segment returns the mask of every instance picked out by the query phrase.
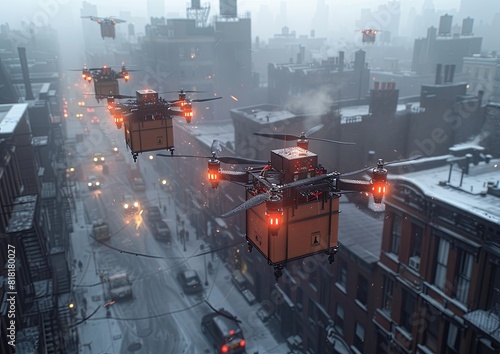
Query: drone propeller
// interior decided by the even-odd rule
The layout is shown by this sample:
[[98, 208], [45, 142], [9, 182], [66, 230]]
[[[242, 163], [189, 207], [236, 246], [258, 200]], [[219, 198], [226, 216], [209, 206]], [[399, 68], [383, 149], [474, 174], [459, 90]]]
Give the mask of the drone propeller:
[[215, 100], [220, 99], [221, 99], [223, 98], [219, 96], [219, 97], [208, 98], [204, 99], [197, 99], [187, 100], [190, 102], [202, 102]]
[[310, 136], [318, 131], [323, 128], [323, 124], [318, 124], [320, 125], [315, 126], [310, 129], [305, 133], [302, 133], [299, 137], [299, 135], [286, 134], [270, 133], [253, 133], [254, 135], [261, 136], [287, 141], [293, 141], [301, 139], [305, 139], [312, 140], [321, 141], [339, 144], [349, 145], [353, 145], [356, 143], [337, 141], [328, 139], [316, 138], [311, 138]]
[[247, 210], [257, 206], [271, 199], [272, 195], [272, 191], [268, 191], [270, 192], [259, 194], [249, 199], [231, 210], [219, 216], [223, 218], [231, 216], [241, 211]]
[[[385, 163], [384, 164], [383, 160], [378, 160], [382, 162], [383, 166], [387, 166], [393, 164], [405, 162], [412, 161], [420, 159], [424, 155], [415, 155], [406, 159], [396, 160], [395, 160]], [[350, 176], [358, 174], [372, 169], [376, 167], [374, 166], [370, 166], [372, 167], [367, 167], [357, 170], [341, 174], [342, 177]]]

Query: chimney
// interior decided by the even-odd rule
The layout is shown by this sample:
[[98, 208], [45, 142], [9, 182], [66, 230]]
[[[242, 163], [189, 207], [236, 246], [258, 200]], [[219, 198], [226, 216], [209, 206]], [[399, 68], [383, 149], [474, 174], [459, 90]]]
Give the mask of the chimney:
[[380, 82], [376, 81], [374, 83], [374, 88], [375, 90], [379, 90], [380, 86]]
[[343, 72], [344, 68], [344, 51], [339, 51], [339, 72]]
[[442, 72], [442, 64], [437, 64], [436, 72], [435, 83], [436, 85], [440, 85], [442, 82], [442, 76], [441, 78]]
[[387, 87], [387, 83], [386, 82], [382, 82], [381, 88], [382, 90], [386, 90]]
[[18, 52], [20, 60], [22, 71], [25, 88], [25, 100], [34, 100], [34, 98], [30, 79], [29, 74], [26, 53], [26, 48], [24, 47], [18, 47]]

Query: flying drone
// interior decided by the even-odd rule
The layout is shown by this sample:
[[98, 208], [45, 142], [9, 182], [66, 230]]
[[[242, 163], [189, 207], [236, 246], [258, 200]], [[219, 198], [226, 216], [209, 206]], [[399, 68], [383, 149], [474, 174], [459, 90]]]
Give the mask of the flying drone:
[[99, 24], [100, 24], [101, 34], [101, 35], [103, 39], [106, 37], [115, 39], [116, 35], [115, 26], [118, 23], [123, 23], [127, 21], [118, 18], [112, 17], [105, 17], [105, 18], [94, 16], [83, 16], [80, 18], [90, 18], [90, 20], [95, 21]]
[[[380, 159], [376, 167], [344, 174], [337, 172], [328, 172], [318, 162], [318, 156], [307, 149], [309, 140], [316, 140], [339, 144], [354, 144], [326, 139], [311, 139], [310, 135], [322, 128], [321, 124], [300, 135], [284, 134], [269, 134], [253, 133], [256, 135], [288, 141], [297, 140], [298, 146], [272, 150], [270, 161], [255, 167], [250, 167], [243, 171], [226, 171], [221, 169], [221, 163], [236, 164], [259, 164], [259, 161], [251, 160], [238, 157], [217, 157], [217, 145], [212, 144], [212, 156], [173, 155], [157, 154], [166, 157], [187, 157], [208, 158], [208, 178], [213, 188], [217, 188], [221, 180], [245, 183], [246, 201], [233, 209], [220, 216], [224, 218], [229, 217], [243, 211], [246, 211], [246, 238], [250, 252], [254, 247], [265, 257], [269, 265], [273, 266], [276, 280], [282, 276], [282, 271], [288, 262], [318, 254], [326, 254], [330, 263], [334, 262], [334, 256], [338, 249], [339, 198], [343, 193], [354, 192], [372, 193], [375, 203], [381, 203], [387, 188], [387, 171], [384, 166], [384, 161]], [[344, 178], [371, 169], [371, 180], [355, 180]]]
[[[164, 149], [170, 150], [172, 154], [174, 149], [173, 140], [173, 132], [172, 117], [177, 116], [184, 117], [189, 124], [193, 117], [192, 102], [202, 102], [220, 99], [223, 97], [216, 97], [194, 100], [185, 100], [183, 105], [179, 105], [179, 101], [168, 101], [160, 97], [157, 91], [151, 90], [136, 90], [136, 96], [119, 95], [108, 95], [107, 100], [108, 104], [107, 107], [112, 116], [117, 127], [119, 130], [124, 124], [125, 140], [127, 145], [131, 150], [135, 162], [139, 153]], [[121, 100], [126, 98], [126, 101], [119, 102], [115, 102], [115, 99]]]
[[[95, 95], [97, 102], [110, 96], [119, 95], [119, 90], [118, 79], [122, 79], [126, 82], [128, 82], [130, 78], [130, 73], [138, 70], [128, 70], [123, 63], [119, 71], [115, 71], [112, 67], [104, 66], [96, 68], [88, 68], [85, 66], [81, 69], [83, 80], [89, 83], [94, 82]], [[70, 70], [73, 71], [80, 71], [80, 70]]]
[[362, 35], [362, 42], [365, 43], [375, 43], [376, 35], [379, 31], [380, 32], [382, 31], [380, 30], [368, 28], [366, 29], [364, 29], [360, 30], [360, 31]]

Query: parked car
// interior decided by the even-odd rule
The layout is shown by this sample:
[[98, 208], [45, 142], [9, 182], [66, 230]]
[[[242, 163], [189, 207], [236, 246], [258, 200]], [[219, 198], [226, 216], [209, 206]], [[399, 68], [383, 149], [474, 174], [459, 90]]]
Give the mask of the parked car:
[[194, 294], [203, 292], [203, 287], [200, 278], [195, 270], [186, 270], [178, 273], [177, 278], [183, 289], [184, 293], [189, 294]]
[[156, 222], [152, 225], [152, 230], [154, 237], [158, 239], [166, 242], [169, 243], [171, 242], [171, 233], [170, 229], [168, 225], [165, 221], [161, 220]]
[[146, 217], [148, 222], [152, 225], [156, 223], [157, 222], [162, 221], [162, 216], [160, 210], [157, 206], [150, 206], [146, 208]]
[[203, 316], [201, 323], [201, 331], [207, 336], [218, 353], [231, 353], [229, 354], [245, 353], [246, 341], [244, 337], [243, 332], [236, 319], [228, 312], [221, 308], [219, 311]]
[[87, 183], [89, 190], [94, 190], [99, 189], [101, 188], [101, 184], [96, 177], [96, 176], [91, 175], [88, 177], [88, 181]]

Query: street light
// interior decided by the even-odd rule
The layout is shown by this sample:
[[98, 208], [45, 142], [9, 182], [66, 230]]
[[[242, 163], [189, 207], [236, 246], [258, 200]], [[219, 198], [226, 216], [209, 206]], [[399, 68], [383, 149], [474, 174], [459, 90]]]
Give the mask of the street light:
[[[206, 257], [206, 253], [203, 254], [204, 259], [205, 277], [205, 286], [208, 286], [208, 277], [207, 270]], [[202, 242], [200, 245], [200, 249], [203, 253], [205, 246]]]

